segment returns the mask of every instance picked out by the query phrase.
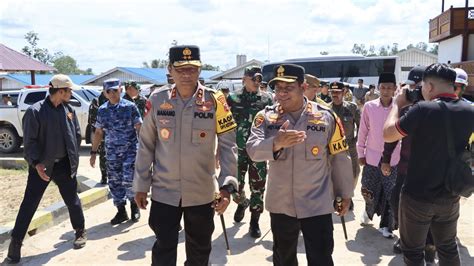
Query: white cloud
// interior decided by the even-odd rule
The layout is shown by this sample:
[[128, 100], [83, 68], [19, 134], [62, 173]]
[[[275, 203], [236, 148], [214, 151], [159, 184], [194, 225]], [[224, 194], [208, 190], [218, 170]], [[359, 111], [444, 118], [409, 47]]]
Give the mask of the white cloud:
[[[321, 51], [327, 51], [331, 54], [348, 54], [355, 42], [378, 46], [399, 43], [400, 49], [411, 43], [428, 42], [428, 21], [440, 13], [441, 4], [439, 0], [338, 0], [328, 1], [298, 0], [230, 1], [210, 0], [195, 1], [191, 0], [138, 0], [134, 1], [118, 0], [89, 1], [75, 0], [64, 1], [54, 0], [37, 1], [19, 0], [2, 0], [0, 11], [0, 41], [18, 51], [27, 44], [23, 37], [31, 29], [40, 35], [39, 47], [46, 48], [52, 53], [60, 51], [75, 58], [82, 68], [92, 68], [97, 74], [117, 66], [141, 66], [142, 62], [157, 58], [164, 59], [173, 39], [182, 44], [196, 44], [200, 46], [203, 60], [207, 63], [220, 66], [224, 69], [235, 66], [235, 54], [246, 54], [248, 59], [269, 60], [281, 60], [289, 58], [318, 56]], [[445, 6], [464, 6], [464, 0], [447, 0]]]

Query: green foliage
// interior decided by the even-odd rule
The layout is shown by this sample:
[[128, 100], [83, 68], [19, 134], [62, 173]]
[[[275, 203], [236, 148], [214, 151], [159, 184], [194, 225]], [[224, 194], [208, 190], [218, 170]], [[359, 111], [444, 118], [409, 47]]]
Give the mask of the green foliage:
[[354, 44], [351, 52], [354, 54], [359, 54], [365, 56], [389, 56], [396, 55], [399, 53], [412, 48], [416, 48], [436, 55], [438, 54], [438, 45], [433, 45], [428, 51], [428, 44], [424, 42], [420, 42], [415, 45], [411, 44], [407, 45], [406, 49], [399, 49], [398, 43], [393, 43], [392, 46], [388, 45], [383, 45], [379, 47], [378, 52], [375, 51], [375, 46], [371, 45], [369, 49], [366, 48], [365, 44]]
[[29, 56], [30, 57], [36, 59], [41, 62], [46, 64], [50, 64], [53, 58], [53, 57], [46, 48], [40, 48], [38, 47], [38, 43], [39, 39], [38, 34], [33, 31], [30, 31], [24, 36], [29, 45], [22, 48], [22, 52]]

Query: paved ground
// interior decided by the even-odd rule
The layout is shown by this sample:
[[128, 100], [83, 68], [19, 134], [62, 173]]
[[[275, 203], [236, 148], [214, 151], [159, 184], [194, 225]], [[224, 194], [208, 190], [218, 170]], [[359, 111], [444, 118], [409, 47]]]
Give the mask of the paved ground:
[[[148, 213], [144, 212], [141, 220], [136, 224], [129, 222], [113, 227], [109, 224], [109, 220], [115, 215], [115, 208], [110, 200], [85, 211], [89, 240], [87, 244], [83, 249], [77, 250], [72, 249], [73, 232], [68, 221], [59, 224], [25, 240], [22, 251], [23, 255], [22, 264], [27, 265], [40, 265], [44, 264], [57, 265], [67, 264], [72, 265], [99, 265], [110, 264], [150, 265], [151, 259], [151, 248], [154, 242], [154, 237], [147, 224]], [[349, 240], [344, 240], [342, 229], [339, 218], [334, 216], [334, 228], [335, 248], [333, 256], [336, 265], [403, 265], [401, 256], [392, 254], [392, 244], [394, 240], [386, 239], [377, 231], [378, 219], [374, 219], [374, 226], [363, 227], [359, 225], [359, 215], [363, 207], [363, 198], [356, 192], [355, 201], [355, 214], [351, 213], [346, 216], [346, 220]], [[263, 235], [260, 239], [253, 239], [248, 234], [249, 212], [242, 223], [236, 224], [231, 220], [237, 205], [231, 204], [225, 215], [228, 235], [230, 239], [232, 255], [226, 255], [225, 243], [219, 218], [216, 216], [214, 221], [216, 229], [213, 235], [213, 247], [210, 262], [216, 265], [270, 265], [272, 260], [272, 235], [270, 231], [268, 214], [264, 212], [260, 223]], [[474, 235], [472, 231], [474, 216], [474, 204], [472, 199], [468, 200], [463, 199], [461, 203], [461, 215], [458, 226], [459, 246], [462, 255], [463, 265], [474, 265]], [[82, 154], [79, 173], [99, 181], [99, 170], [88, 167], [88, 147], [84, 147]], [[178, 257], [178, 264], [182, 265], [185, 261], [184, 242], [184, 230], [179, 234]], [[301, 265], [306, 265], [303, 239], [300, 237], [298, 248], [298, 259]], [[5, 259], [7, 246], [3, 244], [0, 248], [0, 263]]]

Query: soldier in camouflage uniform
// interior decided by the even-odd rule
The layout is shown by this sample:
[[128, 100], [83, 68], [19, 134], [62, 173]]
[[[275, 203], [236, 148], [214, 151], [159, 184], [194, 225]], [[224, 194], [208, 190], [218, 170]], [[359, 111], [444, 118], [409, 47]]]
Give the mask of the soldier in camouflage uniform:
[[[259, 217], [263, 210], [263, 194], [264, 194], [267, 171], [266, 162], [253, 162], [248, 156], [245, 148], [253, 120], [256, 114], [266, 106], [273, 104], [272, 96], [267, 92], [260, 91], [259, 84], [261, 81], [261, 68], [258, 66], [250, 66], [245, 69], [243, 80], [245, 86], [240, 90], [233, 92], [228, 96], [227, 100], [237, 124], [237, 134], [236, 134], [238, 150], [238, 173], [239, 189], [237, 193], [234, 193], [233, 198], [238, 205], [234, 218], [235, 222], [240, 222], [244, 218], [245, 210], [250, 204], [251, 217], [250, 228], [250, 236], [257, 238], [261, 236], [261, 234], [258, 223]], [[245, 177], [248, 170], [250, 190], [251, 191], [250, 200], [246, 197], [244, 190]]]
[[137, 131], [139, 131], [142, 121], [137, 107], [129, 101], [120, 98], [121, 89], [120, 82], [117, 78], [104, 81], [104, 88], [108, 96], [109, 101], [99, 107], [97, 115], [96, 128], [92, 146], [90, 162], [91, 166], [94, 167], [98, 145], [103, 138], [103, 132], [106, 131], [105, 146], [107, 157], [107, 171], [109, 179], [109, 187], [114, 203], [118, 210], [117, 214], [111, 221], [112, 225], [119, 224], [129, 219], [125, 207], [127, 198], [131, 204], [132, 221], [137, 222], [140, 217], [139, 209], [134, 200], [134, 194], [132, 190], [132, 186], [135, 161], [138, 145]]
[[[91, 141], [92, 141], [95, 130], [95, 125], [97, 117], [97, 114], [99, 107], [108, 101], [106, 95], [105, 88], [100, 95], [92, 100], [90, 106], [89, 105], [88, 124], [92, 127], [91, 134], [92, 132]], [[101, 184], [107, 184], [106, 160], [106, 155], [104, 145], [104, 141], [101, 141], [98, 147], [97, 151], [99, 154], [99, 163], [101, 174]]]
[[139, 111], [142, 120], [147, 113], [150, 108], [147, 105], [147, 100], [144, 96], [140, 95], [140, 85], [135, 82], [135, 81], [131, 80], [129, 81], [124, 83], [124, 87], [126, 92], [123, 98], [126, 100], [133, 102], [137, 107]]
[[[360, 120], [360, 112], [358, 109], [356, 104], [354, 103], [343, 100], [344, 87], [343, 83], [337, 82], [333, 82], [330, 86], [330, 90], [333, 101], [330, 103], [330, 107], [337, 115], [341, 120], [345, 133], [347, 143], [349, 147], [349, 153], [351, 158], [354, 181], [354, 187], [357, 185], [359, 173], [360, 173], [360, 167], [358, 162], [358, 158], [356, 146], [357, 137], [355, 135], [355, 127], [359, 128]], [[353, 208], [353, 204], [351, 200], [350, 210], [354, 209]]]
[[343, 96], [344, 101], [351, 102], [353, 102], [353, 95], [351, 89], [350, 91], [350, 87], [349, 84], [344, 84], [344, 98]]

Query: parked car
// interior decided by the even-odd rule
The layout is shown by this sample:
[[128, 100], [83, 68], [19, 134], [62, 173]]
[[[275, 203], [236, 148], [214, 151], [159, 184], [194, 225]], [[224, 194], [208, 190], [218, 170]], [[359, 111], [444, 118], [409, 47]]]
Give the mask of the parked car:
[[6, 91], [0, 91], [0, 101], [3, 97], [3, 95], [9, 95], [10, 97], [10, 102], [11, 102], [14, 107], [15, 105], [16, 107], [18, 98], [20, 91], [21, 90], [8, 90]]
[[[11, 153], [16, 151], [21, 146], [23, 134], [22, 125], [22, 119], [29, 106], [45, 98], [48, 94], [48, 89], [44, 87], [42, 88], [28, 88], [20, 90], [18, 96], [17, 105], [9, 106], [0, 106], [0, 152], [5, 153]], [[88, 119], [88, 111], [90, 103], [82, 97], [80, 95], [80, 91], [73, 90], [70, 102], [69, 103], [76, 113], [80, 125], [82, 138], [85, 138]]]

